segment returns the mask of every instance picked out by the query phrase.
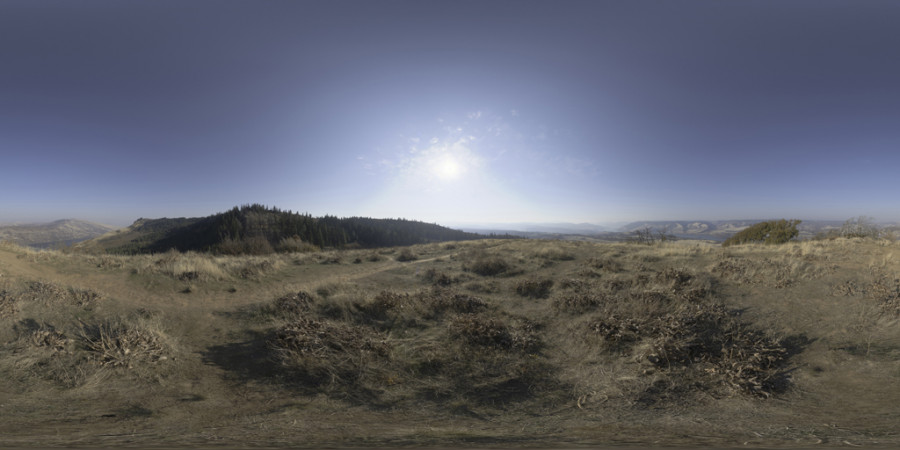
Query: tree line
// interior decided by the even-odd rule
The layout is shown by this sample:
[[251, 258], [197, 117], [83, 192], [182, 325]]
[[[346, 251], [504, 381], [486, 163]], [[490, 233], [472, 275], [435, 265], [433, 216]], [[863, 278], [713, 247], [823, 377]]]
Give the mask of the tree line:
[[141, 225], [148, 233], [126, 246], [111, 250], [117, 253], [145, 253], [162, 252], [171, 249], [182, 251], [199, 251], [229, 254], [264, 254], [279, 251], [300, 251], [321, 248], [339, 248], [354, 247], [367, 248], [410, 245], [434, 242], [479, 239], [487, 237], [478, 234], [460, 231], [434, 224], [404, 219], [377, 219], [365, 217], [340, 218], [333, 216], [314, 217], [307, 213], [298, 213], [258, 204], [241, 205], [219, 214], [197, 219], [170, 219], [144, 220]]

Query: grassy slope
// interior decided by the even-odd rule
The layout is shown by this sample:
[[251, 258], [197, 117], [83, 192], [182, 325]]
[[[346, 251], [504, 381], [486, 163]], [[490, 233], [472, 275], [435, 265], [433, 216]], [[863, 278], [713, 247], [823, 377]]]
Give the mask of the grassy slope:
[[[741, 246], [727, 249], [687, 242], [648, 246], [522, 240], [412, 246], [415, 261], [397, 261], [402, 249], [231, 258], [173, 253], [127, 257], [33, 252], [10, 246], [0, 247], [0, 445], [289, 445], [602, 443], [623, 444], [795, 446], [900, 444], [900, 332], [895, 305], [900, 292], [900, 262], [893, 257], [897, 244], [839, 240], [773, 247]], [[697, 336], [685, 334], [663, 341], [659, 324], [686, 323], [674, 310], [721, 303], [741, 313], [730, 333], [757, 331], [790, 350], [778, 372], [788, 384], [763, 398], [724, 382], [717, 361], [660, 364], [656, 344], [686, 345]], [[543, 280], [553, 280], [548, 292], [541, 292]]]

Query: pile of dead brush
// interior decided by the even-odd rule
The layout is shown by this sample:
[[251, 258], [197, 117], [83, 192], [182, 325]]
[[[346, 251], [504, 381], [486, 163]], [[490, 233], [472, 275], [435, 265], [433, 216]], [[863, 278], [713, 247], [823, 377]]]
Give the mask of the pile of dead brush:
[[604, 349], [625, 356], [631, 356], [640, 363], [651, 366], [655, 371], [678, 379], [675, 385], [689, 384], [712, 393], [744, 393], [765, 397], [784, 391], [787, 386], [787, 371], [785, 366], [788, 350], [781, 340], [754, 329], [741, 321], [739, 314], [728, 310], [721, 304], [711, 302], [699, 304], [669, 304], [666, 308], [648, 309], [645, 314], [612, 313], [598, 317], [589, 324], [590, 332], [602, 339]]

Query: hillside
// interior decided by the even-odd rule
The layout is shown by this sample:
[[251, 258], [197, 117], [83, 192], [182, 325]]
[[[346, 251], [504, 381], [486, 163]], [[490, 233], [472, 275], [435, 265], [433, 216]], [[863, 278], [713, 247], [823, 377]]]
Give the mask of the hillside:
[[242, 256], [169, 252], [151, 255], [97, 255], [0, 247], [0, 446], [157, 447], [463, 447], [602, 448], [618, 446], [745, 448], [895, 447], [900, 444], [900, 263], [897, 242], [854, 239], [727, 247], [689, 240], [648, 246], [518, 239], [469, 241], [390, 248]]
[[279, 251], [301, 251], [328, 247], [332, 248], [357, 247], [368, 248], [475, 239], [485, 236], [451, 229], [437, 225], [402, 219], [376, 219], [360, 217], [340, 218], [329, 216], [317, 218], [311, 216], [258, 205], [245, 205], [222, 213], [200, 218], [156, 219], [140, 219], [126, 229], [112, 233], [82, 245], [82, 249], [127, 254], [164, 252], [170, 250], [212, 252], [222, 254], [267, 254]]
[[[729, 220], [707, 221], [703, 220], [691, 221], [639, 221], [630, 223], [622, 227], [622, 232], [629, 233], [648, 228], [655, 230], [665, 230], [669, 233], [679, 238], [696, 239], [706, 239], [718, 241], [722, 241], [736, 233], [756, 223], [762, 222], [769, 219], [755, 219], [753, 220]], [[811, 221], [804, 220], [798, 227], [800, 232], [799, 239], [809, 238], [819, 233], [840, 229], [844, 222], [840, 221]]]
[[74, 219], [65, 219], [47, 223], [0, 226], [0, 241], [10, 241], [17, 244], [37, 248], [50, 248], [69, 245], [97, 237], [111, 231], [115, 227]]

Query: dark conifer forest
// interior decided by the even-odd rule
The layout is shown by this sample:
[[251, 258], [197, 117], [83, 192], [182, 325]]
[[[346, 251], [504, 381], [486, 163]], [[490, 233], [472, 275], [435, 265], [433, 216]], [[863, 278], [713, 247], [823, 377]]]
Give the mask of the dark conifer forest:
[[140, 235], [127, 244], [108, 249], [112, 253], [156, 253], [170, 250], [210, 252], [224, 254], [264, 254], [281, 251], [302, 251], [323, 248], [346, 248], [351, 247], [368, 248], [411, 245], [433, 242], [454, 241], [484, 238], [482, 235], [455, 230], [435, 224], [403, 219], [378, 219], [363, 217], [340, 218], [335, 216], [314, 217], [308, 214], [282, 210], [258, 204], [232, 208], [228, 211], [203, 218], [151, 219], [140, 219], [130, 227]]

